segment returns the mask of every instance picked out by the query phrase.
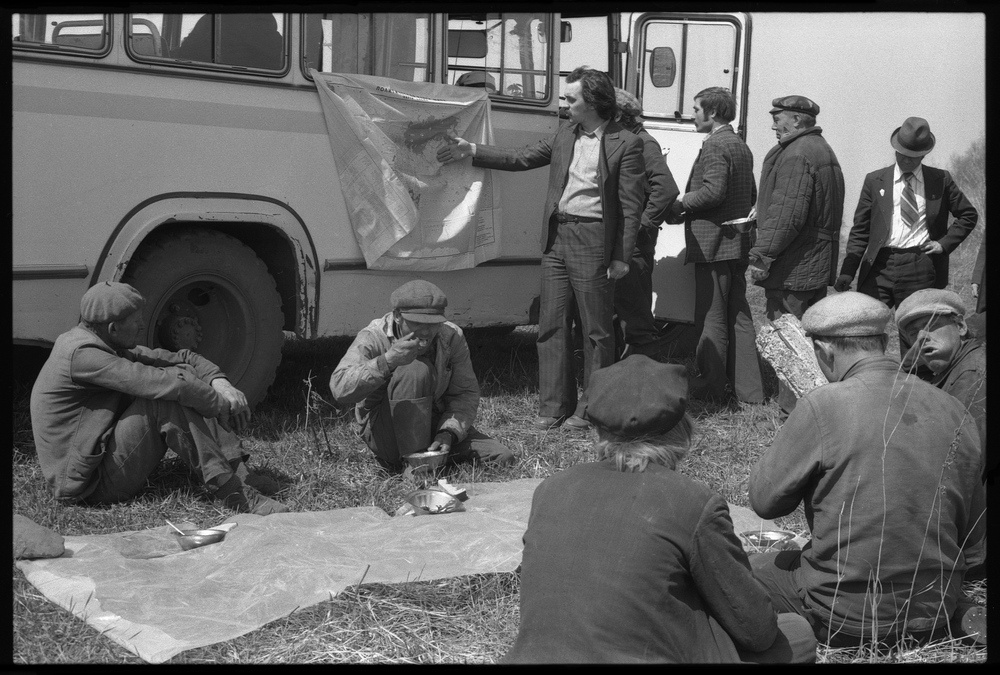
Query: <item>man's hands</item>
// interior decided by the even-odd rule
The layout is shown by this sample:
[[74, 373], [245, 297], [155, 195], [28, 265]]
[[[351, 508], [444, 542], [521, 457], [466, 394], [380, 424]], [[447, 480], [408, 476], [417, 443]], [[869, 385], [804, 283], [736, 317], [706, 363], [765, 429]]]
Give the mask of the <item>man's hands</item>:
[[850, 285], [853, 279], [852, 275], [845, 274], [841, 274], [836, 280], [834, 284], [834, 289], [838, 292], [843, 292], [849, 290]]
[[436, 435], [431, 445], [427, 448], [427, 452], [440, 451], [450, 452], [453, 441], [453, 436], [451, 432], [447, 430], [441, 430]]
[[925, 254], [930, 255], [941, 254], [943, 251], [943, 247], [938, 241], [932, 240], [928, 240], [927, 242], [921, 245], [921, 249]]
[[630, 268], [628, 264], [622, 261], [612, 260], [609, 265], [607, 272], [607, 277], [612, 280], [616, 280], [626, 276]]
[[391, 370], [401, 366], [408, 365], [418, 357], [423, 346], [418, 338], [415, 337], [413, 331], [394, 341], [392, 345], [385, 355], [386, 362]]
[[449, 137], [450, 144], [440, 147], [437, 151], [436, 156], [438, 161], [445, 164], [461, 160], [473, 155], [473, 144], [466, 140], [459, 137]]
[[980, 290], [980, 284], [976, 283], [971, 283], [971, 292], [974, 299], [978, 299]]
[[237, 389], [226, 379], [221, 377], [213, 380], [210, 385], [223, 397], [227, 405], [217, 418], [221, 426], [228, 431], [235, 433], [242, 433], [250, 419], [250, 409], [244, 393]]
[[754, 264], [750, 264], [749, 268], [751, 279], [754, 281], [759, 281], [763, 280], [767, 278], [769, 274], [769, 270], [758, 266]]

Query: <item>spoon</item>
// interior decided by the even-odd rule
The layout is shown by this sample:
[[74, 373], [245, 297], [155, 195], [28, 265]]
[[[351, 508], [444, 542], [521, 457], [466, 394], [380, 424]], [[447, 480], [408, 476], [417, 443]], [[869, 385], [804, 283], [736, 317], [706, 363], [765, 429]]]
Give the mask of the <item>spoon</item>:
[[170, 521], [165, 519], [168, 525], [169, 525], [181, 535], [185, 535], [185, 532], [179, 528]]

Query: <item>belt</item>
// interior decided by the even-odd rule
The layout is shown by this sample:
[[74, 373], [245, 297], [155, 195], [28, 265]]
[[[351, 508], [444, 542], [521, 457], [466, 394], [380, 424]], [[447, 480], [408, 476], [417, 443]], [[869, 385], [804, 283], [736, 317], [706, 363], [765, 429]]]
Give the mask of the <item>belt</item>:
[[891, 247], [887, 246], [881, 248], [880, 253], [892, 254], [913, 253], [922, 253], [923, 251], [920, 246], [916, 246], [904, 248]]
[[594, 218], [582, 217], [561, 213], [555, 213], [553, 216], [558, 223], [584, 223], [601, 222], [603, 218]]

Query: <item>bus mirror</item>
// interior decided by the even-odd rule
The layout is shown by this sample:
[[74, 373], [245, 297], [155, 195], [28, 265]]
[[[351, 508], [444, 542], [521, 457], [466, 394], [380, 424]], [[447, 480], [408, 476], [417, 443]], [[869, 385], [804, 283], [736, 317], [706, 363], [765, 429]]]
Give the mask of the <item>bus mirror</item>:
[[671, 87], [674, 83], [676, 72], [676, 61], [673, 49], [670, 47], [657, 47], [653, 49], [650, 68], [650, 73], [651, 81], [654, 87], [661, 88]]
[[572, 41], [572, 24], [568, 21], [560, 21], [560, 43], [567, 43]]

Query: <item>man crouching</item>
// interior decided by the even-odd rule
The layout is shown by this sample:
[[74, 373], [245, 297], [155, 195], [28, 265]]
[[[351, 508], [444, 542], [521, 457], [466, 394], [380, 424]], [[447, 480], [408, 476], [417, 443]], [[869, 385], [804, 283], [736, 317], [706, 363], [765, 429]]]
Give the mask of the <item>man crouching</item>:
[[266, 477], [250, 474], [244, 462], [247, 458], [234, 431], [241, 431], [251, 415], [245, 395], [234, 387], [217, 366], [194, 352], [151, 349], [136, 344], [143, 328], [144, 297], [134, 288], [125, 283], [105, 282], [91, 287], [81, 299], [81, 321], [77, 326], [58, 337], [32, 388], [30, 408], [35, 445], [42, 471], [57, 499], [94, 504], [119, 502], [137, 495], [169, 447], [205, 484], [211, 494], [233, 510], [263, 515], [288, 511], [288, 507], [259, 493], [277, 491], [279, 484]]
[[341, 405], [356, 404], [355, 413], [361, 436], [382, 466], [390, 470], [401, 470], [404, 455], [427, 450], [447, 450], [451, 460], [513, 461], [513, 453], [500, 443], [473, 428], [480, 396], [479, 386], [472, 367], [469, 349], [461, 329], [443, 316], [448, 300], [437, 286], [422, 280], [413, 280], [396, 289], [389, 297], [393, 310], [361, 330], [331, 375], [330, 388], [334, 399]]

